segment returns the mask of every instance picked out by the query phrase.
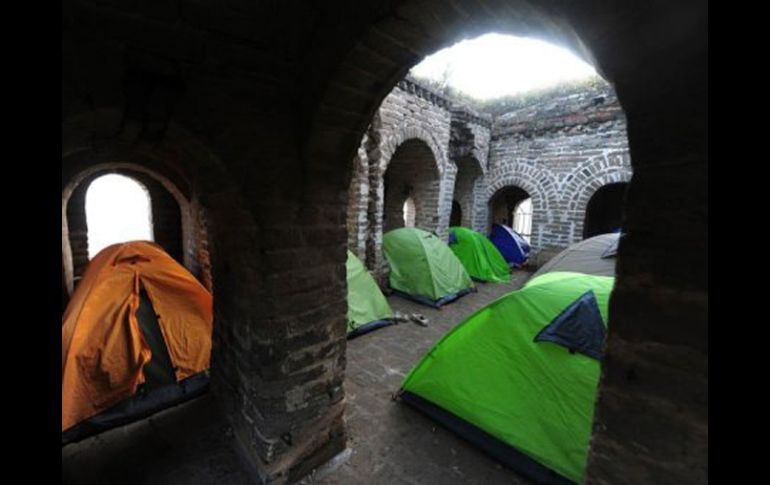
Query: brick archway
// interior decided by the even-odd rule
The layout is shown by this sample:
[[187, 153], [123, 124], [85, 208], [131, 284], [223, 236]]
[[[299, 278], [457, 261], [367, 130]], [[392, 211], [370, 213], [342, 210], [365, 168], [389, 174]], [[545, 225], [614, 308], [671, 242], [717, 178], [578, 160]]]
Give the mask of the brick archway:
[[543, 171], [535, 171], [531, 172], [524, 172], [499, 176], [493, 178], [494, 182], [489, 185], [487, 192], [487, 202], [501, 189], [507, 186], [516, 186], [521, 188], [528, 192], [533, 200], [533, 210], [548, 211], [550, 202], [556, 194], [556, 189], [550, 181], [549, 175]]
[[[201, 256], [205, 261], [205, 248], [201, 248], [200, 233], [200, 214], [196, 214], [189, 200], [169, 179], [139, 163], [109, 162], [93, 165], [78, 173], [67, 183], [62, 192], [62, 249], [65, 277], [69, 293], [73, 291], [73, 280], [83, 272], [88, 259], [84, 238], [85, 234], [73, 234], [70, 229], [77, 227], [82, 231], [85, 227], [85, 195], [92, 182], [106, 174], [119, 174], [128, 177], [141, 185], [147, 191], [151, 204], [156, 207], [152, 212], [156, 235], [156, 242], [205, 283], [211, 284], [210, 268], [201, 265]], [[164, 220], [164, 213], [175, 210], [179, 216], [171, 215], [167, 224]], [[77, 208], [70, 205], [74, 195], [77, 199]], [[78, 247], [81, 254], [73, 254], [73, 247]], [[76, 218], [76, 226], [72, 226], [71, 215]], [[176, 228], [167, 226], [179, 222]], [[172, 200], [176, 207], [168, 205]], [[162, 210], [158, 210], [158, 204], [162, 204]], [[78, 242], [74, 243], [73, 238], [77, 238]]]
[[[703, 369], [694, 356], [704, 348], [704, 343], [671, 328], [684, 319], [694, 335], [704, 335], [705, 296], [694, 300], [672, 297], [673, 293], [652, 293], [647, 286], [635, 284], [629, 275], [643, 267], [674, 287], [698, 287], [703, 295], [706, 287], [701, 273], [689, 274], [680, 260], [650, 268], [641, 264], [644, 252], [657, 255], [662, 247], [699, 244], [672, 221], [691, 218], [678, 209], [686, 206], [701, 207], [700, 187], [706, 182], [702, 163], [705, 156], [705, 141], [704, 88], [688, 92], [693, 77], [688, 71], [705, 75], [704, 43], [694, 47], [678, 36], [669, 37], [669, 49], [646, 53], [631, 30], [610, 27], [605, 18], [602, 22], [612, 34], [599, 34], [602, 29], [592, 28], [593, 9], [603, 10], [598, 4], [581, 3], [559, 6], [559, 20], [548, 24], [541, 4], [518, 3], [484, 9], [440, 6], [432, 1], [405, 2], [391, 16], [384, 16], [351, 42], [352, 49], [341, 60], [336, 73], [330, 73], [332, 87], [321, 98], [310, 133], [310, 146], [320, 146], [322, 141], [312, 138], [315, 132], [324, 136], [323, 144], [329, 146], [329, 136], [336, 136], [340, 146], [346, 146], [344, 159], [349, 159], [370, 116], [393, 84], [421, 57], [462, 37], [466, 38], [489, 30], [534, 34], [571, 46], [595, 61], [604, 78], [613, 83], [629, 120], [628, 136], [634, 165], [647, 167], [643, 178], [637, 174], [631, 183], [628, 204], [644, 204], [644, 199], [669, 188], [668, 200], [680, 202], [670, 206], [671, 228], [678, 233], [677, 242], [641, 237], [655, 222], [644, 212], [635, 213], [628, 226], [639, 228], [639, 238], [630, 233], [620, 246], [618, 279], [610, 311], [609, 353], [616, 356], [612, 364], [605, 364], [605, 378], [597, 407], [597, 420], [609, 420], [619, 429], [632, 429], [634, 420], [623, 421], [618, 403], [645, 402], [643, 396], [622, 380], [623, 369], [632, 366], [636, 349], [647, 339], [674, 346], [691, 341], [683, 358], [692, 369]], [[638, 451], [617, 451], [624, 439], [621, 432], [608, 431], [600, 426], [593, 439], [588, 475], [599, 480], [620, 480], [629, 475], [624, 470], [642, 466]], [[702, 433], [653, 406], [645, 405], [645, 412], [658, 417], [660, 436], [667, 434], [664, 422], [674, 422], [702, 438]], [[659, 461], [664, 445], [648, 433], [644, 463]], [[356, 98], [362, 108], [356, 117], [346, 110], [351, 98], [342, 91], [370, 94]], [[643, 330], [642, 318], [669, 322], [669, 329]], [[702, 34], [706, 12], [690, 3], [690, 9], [700, 13], [689, 18]], [[661, 463], [655, 467], [654, 476], [669, 477], [671, 472], [684, 481], [692, 481]], [[662, 127], [660, 113], [696, 122], [692, 125], [672, 123]], [[667, 310], [653, 300], [693, 309], [689, 316]], [[699, 403], [700, 387], [683, 383], [674, 387], [690, 387], [689, 401]], [[690, 253], [694, 265], [702, 266], [705, 250], [700, 246]], [[662, 14], [677, 18], [679, 6], [650, 17], [648, 26]], [[650, 302], [646, 312], [636, 312], [635, 297]], [[675, 189], [675, 180], [693, 190], [686, 196]], [[704, 463], [700, 452], [681, 459], [694, 463]], [[677, 146], [689, 143], [698, 161]], [[541, 203], [550, 204], [555, 197], [540, 196]], [[629, 23], [643, 29], [641, 21], [627, 19]], [[558, 181], [551, 179], [548, 191], [555, 189]], [[655, 133], [667, 131], [664, 143]], [[656, 385], [668, 389], [662, 376]], [[680, 160], [682, 164], [674, 168], [670, 159]], [[670, 57], [668, 61], [656, 62], [658, 57]], [[659, 91], [649, 86], [670, 86]], [[371, 60], [375, 52], [379, 61]], [[351, 72], [368, 74], [351, 76]], [[702, 229], [706, 220], [696, 226]]]
[[[556, 189], [548, 173], [544, 171], [534, 168], [504, 175], [498, 175], [494, 171], [487, 175], [495, 181], [489, 185], [486, 199], [487, 221], [490, 219], [490, 204], [494, 196], [502, 189], [506, 187], [519, 187], [528, 193], [532, 200], [532, 226], [531, 245], [533, 254], [538, 252], [545, 245], [544, 234], [548, 231], [547, 224], [551, 223], [550, 207], [557, 193]], [[487, 222], [487, 230], [491, 229]]]
[[384, 175], [388, 167], [393, 156], [401, 145], [412, 139], [416, 139], [421, 141], [430, 148], [434, 158], [439, 178], [443, 176], [448, 164], [447, 160], [446, 149], [442, 149], [440, 144], [436, 141], [434, 135], [419, 126], [413, 125], [400, 126], [395, 132], [389, 134], [381, 143], [379, 150], [379, 160], [378, 167], [380, 176]]
[[174, 200], [179, 209], [180, 236], [169, 236], [173, 239], [180, 238], [178, 251], [171, 249], [172, 255], [176, 257], [211, 290], [213, 283], [209, 230], [210, 210], [200, 200], [205, 193], [196, 183], [200, 178], [195, 171], [206, 170], [208, 182], [225, 188], [228, 177], [216, 160], [200, 143], [179, 127], [171, 124], [163, 143], [137, 142], [125, 137], [116, 136], [121, 127], [121, 114], [115, 109], [100, 109], [70, 117], [63, 125], [62, 168], [62, 258], [66, 281], [70, 287], [75, 273], [69, 231], [68, 208], [71, 196], [77, 191], [84, 195], [88, 184], [100, 175], [108, 173], [120, 173], [156, 186], [154, 197], [160, 195]]
[[584, 175], [582, 169], [576, 179], [578, 190], [576, 195], [573, 199], [574, 203], [574, 208], [579, 214], [584, 214], [588, 203], [597, 190], [604, 186], [612, 183], [625, 182], [630, 182], [632, 178], [632, 171], [629, 166], [613, 166], [599, 169], [595, 171], [591, 171], [592, 175], [589, 177]]
[[[508, 2], [416, 0], [381, 2], [319, 3], [310, 7], [274, 2], [217, 6], [201, 1], [164, 13], [147, 10], [144, 5], [111, 6], [75, 0], [68, 3], [63, 28], [63, 116], [126, 102], [128, 115], [165, 113], [217, 156], [212, 164], [209, 151], [174, 145], [187, 153], [192, 191], [210, 215], [213, 268], [217, 287], [214, 386], [236, 436], [266, 480], [297, 480], [345, 447], [343, 375], [345, 367], [345, 193], [350, 163], [377, 106], [408, 69], [426, 55], [459, 39], [493, 31], [535, 36], [569, 46], [595, 61], [615, 87], [628, 118], [628, 132], [635, 173], [629, 189], [629, 233], [620, 246], [617, 281], [610, 305], [610, 334], [587, 481], [614, 483], [636, 476], [652, 481], [702, 482], [708, 474], [703, 444], [707, 431], [707, 340], [706, 233], [707, 89], [707, 7], [696, 0], [639, 5], [596, 0], [566, 2], [513, 0]], [[123, 74], [137, 70], [125, 60], [129, 55], [142, 57], [142, 69], [171, 71], [184, 80], [188, 91], [171, 97], [161, 89], [137, 105], [124, 94]], [[87, 147], [100, 128], [91, 126], [82, 140]], [[647, 211], [651, 200], [658, 201], [662, 211]]]
[[[385, 139], [378, 150], [379, 154], [376, 164], [377, 170], [370, 176], [371, 194], [378, 195], [369, 199], [369, 214], [373, 215], [367, 246], [367, 264], [380, 279], [384, 278], [386, 267], [380, 244], [385, 231], [403, 225], [403, 214], [399, 216], [400, 209], [407, 198], [411, 198], [415, 207], [415, 226], [427, 230], [436, 232], [441, 224], [442, 205], [446, 190], [443, 175], [447, 169], [446, 159], [441, 157], [442, 152], [431, 134], [416, 126], [402, 128]], [[416, 174], [409, 171], [406, 166], [395, 167], [391, 163], [403, 147], [412, 153], [416, 150], [422, 153], [420, 167], [422, 175], [415, 180]], [[401, 192], [402, 187], [391, 187], [388, 189], [399, 193], [386, 193], [386, 180], [392, 176], [411, 187], [411, 193]], [[401, 175], [391, 174], [392, 168], [399, 168]], [[386, 214], [391, 219], [386, 228]], [[432, 158], [431, 162], [425, 161], [426, 157]]]

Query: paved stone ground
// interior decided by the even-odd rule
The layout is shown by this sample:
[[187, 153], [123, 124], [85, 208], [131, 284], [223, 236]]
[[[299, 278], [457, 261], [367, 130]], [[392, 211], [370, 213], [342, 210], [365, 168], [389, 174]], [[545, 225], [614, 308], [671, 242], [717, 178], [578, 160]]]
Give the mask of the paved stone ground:
[[388, 297], [393, 310], [405, 313], [421, 313], [429, 319], [428, 328], [409, 322], [384, 328], [348, 341], [345, 388], [347, 401], [346, 416], [350, 438], [348, 444], [352, 451], [350, 459], [327, 477], [315, 482], [323, 485], [372, 484], [505, 484], [528, 483], [465, 441], [405, 404], [392, 401], [391, 396], [399, 387], [404, 377], [426, 352], [451, 329], [473, 312], [502, 295], [522, 286], [531, 273], [516, 272], [510, 284], [477, 284], [479, 292], [467, 295], [439, 310], [433, 309], [396, 296]]
[[[350, 458], [334, 471], [304, 482], [327, 485], [372, 484], [522, 484], [526, 482], [458, 437], [406, 405], [390, 400], [406, 374], [443, 335], [470, 314], [487, 303], [523, 284], [530, 273], [516, 272], [511, 283], [503, 285], [478, 284], [479, 290], [437, 310], [394, 296], [388, 297], [393, 309], [405, 313], [421, 313], [429, 319], [428, 328], [409, 322], [380, 329], [348, 342], [346, 389]], [[253, 483], [252, 474], [228, 444], [227, 425], [219, 418], [213, 397], [207, 395], [135, 423], [62, 448], [62, 482], [68, 484], [165, 484], [177, 485], [230, 484], [237, 485]]]

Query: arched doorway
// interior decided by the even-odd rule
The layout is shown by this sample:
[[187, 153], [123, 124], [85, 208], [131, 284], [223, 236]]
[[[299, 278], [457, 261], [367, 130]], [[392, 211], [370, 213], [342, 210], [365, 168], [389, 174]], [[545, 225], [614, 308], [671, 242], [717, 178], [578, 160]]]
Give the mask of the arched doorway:
[[[531, 200], [530, 194], [525, 190], [517, 186], [505, 186], [497, 191], [490, 199], [489, 204], [490, 223], [504, 224], [512, 228], [515, 222], [515, 212], [522, 202], [526, 200]], [[529, 221], [529, 226], [531, 231], [531, 202], [529, 203], [530, 210], [528, 215]], [[525, 214], [520, 214], [520, 218]]]
[[[212, 285], [206, 227], [201, 209], [187, 198], [176, 185], [160, 174], [135, 164], [125, 163], [105, 163], [87, 169], [72, 177], [62, 191], [62, 253], [65, 284], [69, 295], [74, 290], [75, 284], [82, 275], [92, 256], [106, 245], [123, 240], [136, 239], [152, 240], [195, 275], [211, 291]], [[127, 219], [136, 216], [137, 205], [146, 205], [146, 215], [140, 216], [140, 220], [126, 225]], [[127, 225], [136, 228], [145, 222], [146, 226], [143, 231], [123, 233]], [[89, 215], [87, 200], [100, 192], [102, 200], [95, 199]], [[103, 227], [107, 234], [106, 238], [92, 232], [94, 225]], [[124, 182], [116, 187], [112, 182], [100, 188], [103, 183], [110, 180]], [[119, 228], [110, 225], [120, 221]], [[122, 213], [115, 218], [116, 210]]]
[[399, 146], [391, 158], [384, 176], [384, 193], [383, 232], [401, 227], [405, 225], [404, 204], [408, 198], [412, 198], [414, 209], [414, 226], [430, 231], [435, 230], [438, 223], [438, 209], [440, 186], [440, 179], [435, 158], [429, 146], [420, 139], [410, 139]]
[[[608, 402], [595, 438], [598, 474], [588, 478], [612, 482], [615, 472], [621, 477], [638, 462], [656, 465], [648, 476], [676, 479], [686, 472], [692, 482], [703, 476], [703, 466], [691, 466], [692, 447], [672, 448], [668, 429], [682, 423], [680, 436], [703, 435], [701, 395], [666, 379], [681, 374], [685, 384], [704, 367], [698, 360], [683, 373], [666, 372], [670, 367], [679, 370], [692, 361], [668, 351], [699, 350], [706, 332], [705, 239], [691, 237], [706, 227], [707, 107], [706, 99], [707, 9], [697, 2], [661, 2], [642, 7], [630, 4], [561, 2], [457, 3], [423, 1], [383, 4], [375, 9], [361, 3], [305, 9], [270, 7], [251, 9], [252, 22], [269, 21], [265, 39], [286, 40], [265, 48], [264, 62], [255, 62], [240, 37], [263, 29], [232, 28], [233, 36], [219, 36], [205, 25], [207, 20], [227, 29], [228, 20], [202, 5], [195, 16], [203, 23], [189, 42], [141, 42], [142, 12], [132, 16], [131, 24], [106, 9], [73, 9], [66, 24], [64, 109], [67, 116], [91, 99], [82, 93], [96, 93], [95, 103], [121, 99], [122, 85], [112, 73], [119, 73], [125, 37], [184, 65], [207, 54], [202, 46], [217, 40], [222, 46], [217, 69], [183, 69], [191, 79], [189, 94], [180, 100], [174, 117], [211, 141], [243, 185], [249, 207], [286, 207], [286, 215], [301, 204], [319, 204], [333, 199], [342, 164], [347, 163], [374, 106], [405, 70], [427, 53], [462, 36], [489, 29], [515, 30], [556, 39], [592, 53], [618, 86], [632, 123], [634, 165], [645, 169], [628, 204], [636, 209], [657, 201], [662, 211], [630, 211], [638, 236], [631, 235], [621, 253], [619, 277], [610, 317], [614, 327], [608, 346], [613, 350], [601, 399]], [[287, 320], [338, 297], [345, 290], [330, 277], [323, 281], [330, 294], [285, 295], [275, 269], [265, 269], [254, 284], [240, 268], [255, 271], [253, 246], [228, 244], [228, 238], [214, 238], [225, 262], [219, 272], [234, 295], [217, 306], [225, 317], [227, 344], [240, 345], [261, 359], [240, 359], [226, 354], [233, 397], [228, 401], [239, 403], [235, 430], [257, 428], [239, 435], [253, 442], [254, 454], [277, 463], [270, 475], [291, 469], [294, 477], [317, 464], [308, 459], [305, 468], [291, 466], [325, 444], [315, 426], [311, 446], [297, 430], [305, 430], [301, 412], [332, 422], [321, 409], [301, 409], [288, 417], [281, 411], [290, 405], [276, 399], [264, 404], [248, 394], [254, 387], [247, 376], [257, 375], [266, 355], [278, 359], [302, 349], [308, 340], [271, 334], [276, 314]], [[254, 310], [239, 303], [258, 289], [277, 302], [275, 313]], [[223, 211], [221, 219], [213, 219], [214, 235], [238, 227], [238, 243], [245, 239], [235, 211]], [[281, 438], [286, 427], [253, 424], [255, 414], [270, 423], [292, 423], [292, 431], [285, 440], [304, 453], [288, 454]], [[305, 403], [342, 395], [331, 385], [307, 390]], [[663, 371], [645, 375], [644, 386], [630, 381], [638, 362]], [[695, 417], [691, 420], [655, 403], [684, 402]], [[314, 264], [344, 264], [343, 251], [327, 251]], [[297, 231], [264, 244], [266, 250], [283, 249]], [[152, 21], [173, 35], [179, 26], [162, 18]], [[344, 354], [340, 366], [329, 365], [331, 380], [344, 372]], [[633, 433], [649, 423], [656, 425], [645, 436]], [[214, 201], [229, 200], [231, 195], [220, 188]], [[307, 190], [292, 190], [300, 173]], [[276, 372], [274, 389], [283, 383], [291, 380]], [[302, 221], [308, 233], [322, 222]], [[623, 448], [629, 435], [642, 445]], [[621, 413], [629, 404], [638, 406], [636, 413]], [[658, 285], [654, 294], [648, 283], [651, 277]], [[304, 13], [311, 28], [296, 19]], [[345, 353], [343, 342], [331, 357]], [[649, 278], [636, 278], [642, 267]], [[308, 150], [296, 150], [307, 139]], [[651, 230], [663, 226], [661, 237]], [[298, 100], [279, 104], [277, 99]]]
[[588, 238], [601, 234], [620, 231], [623, 223], [623, 207], [628, 184], [625, 182], [619, 182], [605, 185], [598, 189], [591, 198], [588, 203], [586, 210], [583, 234], [584, 239]]
[[135, 240], [143, 240], [154, 241], [152, 219], [152, 206], [149, 191], [143, 184], [129, 177], [116, 174], [107, 174], [99, 177], [90, 183], [87, 189], [85, 209], [86, 213], [88, 255], [90, 259], [107, 246], [117, 243]]

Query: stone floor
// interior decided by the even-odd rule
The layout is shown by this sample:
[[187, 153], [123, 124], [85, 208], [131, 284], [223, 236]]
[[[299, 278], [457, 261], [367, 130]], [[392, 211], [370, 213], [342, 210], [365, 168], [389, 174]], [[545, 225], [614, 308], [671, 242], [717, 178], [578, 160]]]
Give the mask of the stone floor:
[[[426, 328], [410, 322], [384, 328], [348, 341], [346, 392], [350, 455], [348, 460], [334, 470], [309, 478], [304, 482], [327, 485], [348, 484], [508, 484], [527, 483], [464, 441], [409, 407], [391, 399], [406, 374], [446, 332], [483, 305], [522, 285], [530, 274], [517, 271], [512, 282], [504, 285], [478, 284], [479, 290], [437, 310], [394, 296], [388, 297], [393, 309], [405, 313], [421, 313], [430, 320]], [[62, 482], [70, 484], [249, 484], [254, 483], [245, 465], [228, 446], [227, 426], [217, 416], [215, 404], [211, 396], [205, 396], [146, 419], [63, 448], [62, 453]]]
[[392, 308], [403, 313], [422, 313], [430, 320], [427, 328], [410, 322], [383, 328], [349, 341], [345, 387], [347, 403], [346, 416], [352, 452], [350, 459], [327, 477], [316, 482], [325, 485], [368, 483], [373, 484], [504, 484], [528, 483], [463, 440], [403, 403], [392, 401], [391, 397], [407, 374], [426, 352], [452, 328], [473, 312], [500, 296], [521, 286], [528, 277], [528, 273], [516, 272], [511, 284], [478, 284], [478, 293], [468, 294], [438, 311], [396, 296], [389, 297]]

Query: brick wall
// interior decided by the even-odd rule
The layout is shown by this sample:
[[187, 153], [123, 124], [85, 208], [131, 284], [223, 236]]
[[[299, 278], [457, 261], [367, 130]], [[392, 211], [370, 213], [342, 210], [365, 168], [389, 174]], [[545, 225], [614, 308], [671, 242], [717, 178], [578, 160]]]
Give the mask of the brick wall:
[[[368, 137], [366, 147], [369, 164], [369, 199], [366, 262], [367, 266], [375, 271], [376, 277], [382, 282], [387, 270], [382, 251], [382, 235], [390, 229], [403, 226], [402, 206], [408, 195], [403, 191], [406, 185], [412, 188], [416, 216], [415, 225], [428, 231], [445, 232], [448, 226], [451, 207], [451, 188], [444, 173], [451, 169], [448, 157], [451, 115], [448, 109], [448, 100], [421, 86], [412, 80], [404, 78], [382, 102], [369, 129], [376, 132]], [[389, 190], [386, 199], [386, 185], [396, 190]], [[385, 216], [388, 225], [384, 226]]]
[[487, 197], [489, 201], [502, 187], [513, 186], [525, 190], [533, 199], [532, 247], [534, 253], [544, 251], [551, 254], [583, 238], [583, 227], [588, 200], [600, 187], [612, 183], [630, 180], [632, 174], [626, 131], [625, 117], [615, 94], [608, 85], [548, 100], [507, 113], [495, 119], [490, 150]]
[[[102, 156], [138, 163], [188, 183], [189, 200], [198, 200], [205, 214], [215, 296], [215, 330], [211, 385], [242, 449], [267, 482], [294, 482], [347, 446], [344, 419], [346, 210], [352, 159], [387, 92], [424, 56], [465, 37], [496, 31], [546, 38], [593, 59], [615, 87], [626, 114], [634, 176], [627, 195], [626, 225], [629, 232], [619, 249], [618, 276], [610, 305], [610, 334], [587, 479], [588, 483], [702, 483], [707, 480], [707, 392], [706, 177], [706, 98], [707, 8], [694, 0], [639, 5], [601, 0], [512, 2], [420, 0], [307, 4], [303, 2], [117, 2], [66, 0], [62, 6], [62, 51], [63, 183]], [[525, 189], [545, 200], [550, 186], [534, 164], [516, 158], [522, 168], [508, 174], [508, 182], [545, 181]], [[406, 138], [427, 138], [439, 164], [447, 165], [447, 137], [431, 143], [428, 132], [377, 143], [391, 155]], [[609, 154], [585, 163], [614, 164]], [[578, 172], [570, 181], [560, 180], [566, 186], [582, 183]], [[451, 203], [451, 192], [439, 204]]]
[[[464, 225], [484, 233], [490, 230], [495, 195], [507, 188], [520, 190], [533, 198], [532, 261], [540, 265], [560, 250], [582, 239], [588, 201], [601, 186], [631, 179], [631, 171], [624, 115], [614, 92], [608, 84], [583, 91], [545, 99], [497, 117], [457, 105], [407, 77], [390, 92], [378, 109], [354, 159], [348, 209], [349, 246], [367, 257], [366, 264], [383, 284], [387, 272], [381, 245], [384, 218], [384, 231], [403, 226], [402, 207], [410, 189], [424, 192], [415, 196], [418, 227], [445, 235], [454, 200], [460, 205]], [[511, 207], [499, 206], [497, 216], [509, 219]], [[426, 149], [416, 156], [415, 140], [421, 140]], [[435, 184], [428, 190], [418, 189], [428, 180]], [[426, 167], [436, 164], [437, 172], [430, 175]], [[421, 219], [426, 203], [431, 215]], [[384, 189], [390, 182], [396, 189], [387, 193]]]

